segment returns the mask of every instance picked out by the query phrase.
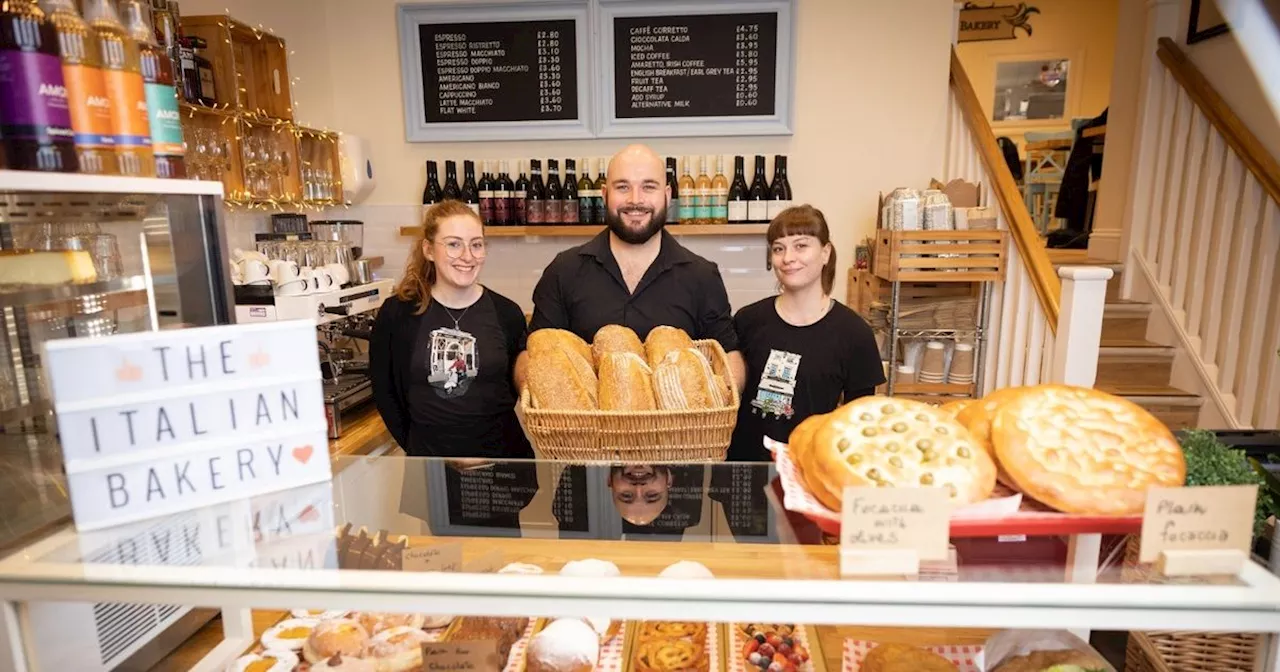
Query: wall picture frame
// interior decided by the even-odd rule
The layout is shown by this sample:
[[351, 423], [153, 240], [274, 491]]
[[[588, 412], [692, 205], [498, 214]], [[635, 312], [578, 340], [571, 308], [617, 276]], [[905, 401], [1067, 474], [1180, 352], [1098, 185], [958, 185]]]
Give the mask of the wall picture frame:
[[1229, 32], [1229, 27], [1215, 0], [1191, 0], [1188, 20], [1187, 39], [1187, 44], [1194, 44]]

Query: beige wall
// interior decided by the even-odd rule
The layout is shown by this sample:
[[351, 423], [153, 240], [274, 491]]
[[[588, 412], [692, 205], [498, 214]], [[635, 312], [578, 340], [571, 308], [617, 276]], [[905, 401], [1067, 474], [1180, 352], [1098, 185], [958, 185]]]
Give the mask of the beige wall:
[[[949, 47], [952, 16], [952, 0], [894, 0], [888, 3], [841, 0], [798, 0], [795, 133], [788, 137], [652, 139], [648, 143], [662, 154], [788, 154], [790, 177], [797, 200], [812, 203], [826, 212], [841, 261], [836, 296], [843, 297], [843, 279], [856, 242], [874, 230], [876, 192], [904, 186], [922, 187], [941, 171], [944, 149]], [[622, 141], [552, 141], [412, 144], [405, 142], [394, 0], [184, 0], [183, 14], [222, 13], [224, 8], [240, 20], [269, 28], [288, 42], [298, 120], [369, 138], [379, 185], [368, 203], [387, 206], [411, 204], [420, 200], [426, 159], [602, 156], [620, 148]]]
[[1231, 108], [1260, 140], [1273, 156], [1280, 160], [1280, 120], [1263, 93], [1252, 64], [1248, 61], [1233, 34], [1219, 36], [1191, 45], [1186, 45], [1186, 31], [1190, 10], [1190, 0], [1182, 0], [1179, 30], [1174, 38]]
[[994, 99], [994, 80], [997, 61], [1063, 57], [1071, 59], [1066, 119], [1054, 123], [1032, 122], [1001, 122], [993, 125], [996, 135], [1007, 135], [1021, 145], [1023, 134], [1029, 131], [1069, 131], [1071, 118], [1090, 118], [1098, 115], [1107, 107], [1110, 96], [1119, 0], [1037, 0], [1031, 4], [1042, 12], [1029, 18], [1034, 33], [1029, 37], [1019, 30], [1015, 40], [968, 42], [958, 45], [957, 52], [985, 110], [990, 114]]

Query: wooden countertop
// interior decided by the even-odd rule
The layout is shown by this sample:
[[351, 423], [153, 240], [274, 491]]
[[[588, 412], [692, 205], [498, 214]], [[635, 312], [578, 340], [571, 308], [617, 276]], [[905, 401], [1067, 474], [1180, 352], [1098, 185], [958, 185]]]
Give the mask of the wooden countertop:
[[[666, 543], [662, 542], [491, 538], [448, 539], [463, 542], [464, 563], [495, 550], [502, 553], [502, 562], [524, 562], [538, 565], [549, 571], [555, 571], [568, 560], [589, 557], [609, 559], [616, 563], [625, 576], [654, 576], [673, 561], [673, 555], [702, 562], [720, 577], [769, 576], [782, 579], [789, 576], [812, 578], [828, 575], [835, 579], [838, 563], [838, 546], [801, 546], [716, 543]], [[994, 631], [968, 628], [894, 628], [852, 625], [848, 626], [812, 626], [818, 642], [817, 649], [829, 672], [840, 671], [843, 640], [853, 638], [881, 642], [896, 642], [921, 646], [981, 644]], [[216, 619], [199, 632], [182, 647], [152, 671], [186, 670], [221, 640], [221, 623]], [[286, 615], [287, 611], [255, 611], [253, 620], [256, 636]], [[430, 538], [413, 538], [410, 545], [429, 544]]]
[[345, 419], [346, 425], [341, 437], [330, 441], [330, 453], [332, 458], [366, 455], [388, 443], [393, 441], [373, 403], [371, 402], [353, 410]]

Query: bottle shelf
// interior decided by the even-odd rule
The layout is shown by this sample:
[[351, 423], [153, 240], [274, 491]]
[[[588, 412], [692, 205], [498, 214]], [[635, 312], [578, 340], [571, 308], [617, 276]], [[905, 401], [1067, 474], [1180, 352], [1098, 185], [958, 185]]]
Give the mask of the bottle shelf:
[[[486, 237], [528, 237], [541, 236], [590, 237], [596, 235], [606, 228], [601, 225], [550, 225], [546, 226], [485, 226]], [[672, 224], [664, 228], [674, 236], [758, 236], [767, 234], [768, 224], [693, 225]], [[399, 229], [402, 236], [416, 236], [422, 231], [420, 226], [404, 226]]]
[[222, 185], [217, 182], [190, 180], [166, 179], [32, 171], [0, 170], [0, 194], [33, 194], [32, 203], [39, 203], [37, 196], [46, 197], [50, 194], [109, 194], [132, 195], [199, 195], [222, 196]]

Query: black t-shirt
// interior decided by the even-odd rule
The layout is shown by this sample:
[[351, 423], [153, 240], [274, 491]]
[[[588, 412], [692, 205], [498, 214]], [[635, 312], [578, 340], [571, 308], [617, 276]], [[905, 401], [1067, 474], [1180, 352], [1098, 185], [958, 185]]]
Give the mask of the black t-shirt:
[[746, 366], [746, 385], [729, 454], [730, 461], [768, 461], [768, 453], [761, 443], [763, 435], [785, 443], [792, 429], [810, 415], [831, 412], [843, 400], [848, 401], [873, 392], [875, 387], [885, 381], [881, 360], [873, 331], [863, 319], [850, 309], [835, 301], [827, 314], [814, 324], [798, 327], [785, 322], [777, 313], [774, 296], [742, 308], [733, 318]]
[[608, 230], [582, 245], [562, 252], [545, 269], [534, 290], [533, 297], [535, 307], [530, 329], [557, 328], [569, 330], [590, 343], [599, 328], [612, 324], [626, 325], [644, 339], [653, 327], [663, 325], [681, 328], [694, 339], [715, 339], [727, 353], [738, 349], [738, 340], [733, 328], [732, 314], [723, 280], [716, 265], [686, 249], [667, 232], [662, 231], [660, 252], [642, 277], [634, 292], [628, 290], [619, 266], [609, 246]]

